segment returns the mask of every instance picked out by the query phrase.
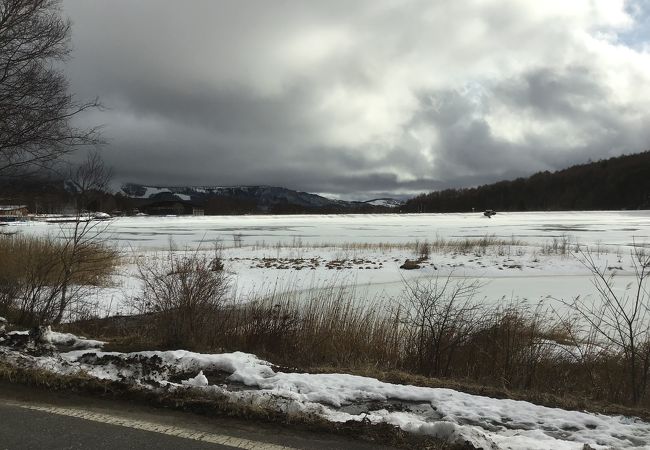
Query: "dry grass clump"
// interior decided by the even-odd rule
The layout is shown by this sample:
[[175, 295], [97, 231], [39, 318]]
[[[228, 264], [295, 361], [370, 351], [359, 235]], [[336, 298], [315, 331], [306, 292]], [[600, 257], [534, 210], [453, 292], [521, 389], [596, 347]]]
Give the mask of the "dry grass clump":
[[407, 250], [413, 248], [414, 243], [410, 242], [403, 243], [397, 242], [321, 242], [308, 243], [299, 238], [295, 238], [290, 242], [281, 242], [271, 243], [264, 241], [257, 241], [249, 246], [254, 250], [273, 249], [277, 250], [294, 249], [339, 249], [343, 251], [365, 251], [370, 250], [382, 252], [389, 252], [395, 250]]
[[[550, 240], [544, 243], [541, 247], [541, 254], [546, 255], [560, 255], [565, 256], [571, 253], [571, 243], [570, 238], [566, 235], [559, 237], [555, 237]], [[575, 244], [574, 249], [579, 249], [579, 245]]]
[[449, 253], [470, 254], [479, 253], [486, 254], [489, 249], [495, 249], [500, 253], [507, 249], [512, 250], [517, 247], [523, 247], [525, 243], [512, 237], [508, 239], [499, 238], [493, 235], [486, 235], [479, 238], [470, 238], [448, 239], [438, 236], [431, 240], [427, 239], [408, 242], [327, 242], [307, 243], [298, 238], [288, 242], [267, 243], [263, 241], [254, 243], [250, 246], [253, 250], [272, 249], [280, 250], [289, 249], [337, 249], [344, 252], [375, 251], [383, 253], [401, 250], [413, 251], [420, 257], [428, 258], [431, 253]]
[[71, 281], [75, 283], [97, 286], [104, 285], [108, 280], [113, 270], [120, 262], [120, 256], [117, 251], [99, 242], [87, 244], [77, 250], [77, 254], [73, 255], [73, 250], [66, 241], [47, 236], [25, 236], [17, 234], [0, 237], [0, 274], [8, 279], [19, 279], [42, 267], [49, 268], [45, 274], [47, 281], [55, 282], [63, 271], [66, 265], [74, 264], [75, 268]]
[[119, 253], [98, 240], [88, 240], [46, 237], [35, 237], [18, 235], [0, 236], [0, 315], [8, 316], [14, 323], [25, 325], [60, 323], [68, 312], [82, 301], [84, 290], [90, 286], [101, 286], [107, 283], [120, 261]]
[[477, 238], [471, 237], [455, 239], [446, 239], [439, 237], [429, 243], [431, 253], [450, 253], [465, 254], [486, 255], [490, 249], [501, 255], [515, 253], [518, 247], [523, 247], [525, 243], [512, 237], [509, 239], [503, 239], [493, 235], [487, 235]]
[[317, 290], [300, 300], [292, 294], [284, 292], [273, 292], [259, 299], [231, 309], [224, 321], [222, 336], [217, 336], [218, 342], [225, 348], [247, 349], [289, 365], [314, 366], [325, 364], [350, 365], [381, 364], [389, 367], [399, 361], [400, 342], [398, 316], [389, 314], [383, 308], [357, 299], [353, 290], [340, 286], [329, 285]]

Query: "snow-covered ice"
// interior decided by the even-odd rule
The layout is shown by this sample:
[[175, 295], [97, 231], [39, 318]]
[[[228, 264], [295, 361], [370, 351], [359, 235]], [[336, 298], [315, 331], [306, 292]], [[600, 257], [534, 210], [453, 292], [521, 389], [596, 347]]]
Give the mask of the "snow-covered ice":
[[[127, 247], [160, 250], [168, 248], [170, 237], [180, 247], [194, 247], [219, 240], [224, 243], [232, 243], [234, 234], [241, 235], [243, 246], [262, 242], [273, 245], [279, 242], [290, 243], [296, 239], [305, 244], [357, 242], [364, 243], [393, 243], [427, 239], [431, 240], [438, 236], [447, 239], [492, 235], [506, 239], [514, 237], [532, 244], [541, 244], [555, 237], [571, 236], [580, 243], [619, 246], [629, 246], [634, 238], [638, 242], [650, 242], [650, 211], [600, 211], [568, 212], [517, 212], [499, 213], [489, 220], [480, 213], [416, 214], [295, 215], [205, 216], [153, 217], [145, 216], [117, 218], [108, 224], [107, 232], [113, 240]], [[58, 225], [41, 222], [29, 222], [9, 225], [12, 230], [19, 229], [27, 233], [45, 234], [58, 232]]]
[[[125, 250], [128, 262], [132, 257], [155, 258], [167, 250], [171, 239], [177, 249], [201, 248], [208, 252], [216, 240], [224, 247], [225, 266], [241, 299], [280, 287], [294, 291], [307, 291], [334, 284], [352, 286], [359, 296], [385, 302], [400, 295], [404, 287], [404, 280], [427, 279], [446, 275], [479, 281], [482, 286], [478, 296], [492, 303], [524, 299], [533, 304], [551, 297], [569, 299], [573, 297], [594, 295], [591, 273], [571, 255], [576, 243], [590, 247], [599, 253], [599, 262], [617, 272], [617, 289], [621, 290], [634, 279], [629, 257], [632, 244], [650, 245], [650, 211], [595, 211], [591, 212], [545, 212], [499, 213], [489, 220], [482, 213], [354, 215], [123, 217], [107, 222], [106, 239]], [[463, 253], [433, 253], [427, 263], [417, 270], [407, 272], [399, 268], [406, 258], [415, 258], [414, 250], [383, 247], [379, 244], [396, 244], [420, 241], [478, 239], [491, 235], [499, 239], [520, 241], [523, 245], [495, 246], [485, 254]], [[135, 265], [129, 262], [119, 269], [112, 286], [96, 290], [92, 297], [98, 304], [98, 314], [130, 313], [127, 300], [138, 293], [139, 284], [135, 278]], [[9, 226], [26, 234], [57, 234], [62, 226], [38, 221]], [[552, 244], [554, 239], [561, 244], [566, 239], [571, 247], [567, 254], [544, 254], [543, 248]], [[319, 266], [298, 268], [281, 262], [315, 259]], [[339, 269], [326, 266], [330, 261], [347, 261]], [[354, 244], [373, 244], [365, 249]], [[355, 258], [365, 263], [351, 264]], [[264, 265], [274, 259], [278, 264]]]

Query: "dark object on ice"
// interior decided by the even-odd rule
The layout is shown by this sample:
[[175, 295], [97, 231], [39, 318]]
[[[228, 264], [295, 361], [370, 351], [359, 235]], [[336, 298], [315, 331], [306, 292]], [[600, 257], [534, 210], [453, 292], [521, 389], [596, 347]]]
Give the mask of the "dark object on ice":
[[490, 209], [489, 209], [484, 212], [484, 216], [490, 218], [494, 215], [496, 215], [496, 212], [494, 210]]
[[419, 269], [420, 267], [418, 261], [412, 260], [407, 259], [404, 264], [400, 266], [400, 269], [409, 270]]

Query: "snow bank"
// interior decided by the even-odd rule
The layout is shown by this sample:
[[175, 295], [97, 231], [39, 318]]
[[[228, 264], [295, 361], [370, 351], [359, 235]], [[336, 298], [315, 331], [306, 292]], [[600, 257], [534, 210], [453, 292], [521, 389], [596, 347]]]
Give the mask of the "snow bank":
[[60, 349], [69, 350], [80, 349], [78, 350], [97, 349], [103, 347], [105, 342], [96, 340], [88, 339], [68, 333], [63, 333], [52, 331], [50, 326], [46, 326], [29, 330], [17, 330], [6, 333], [6, 336], [13, 337], [20, 336], [32, 341], [32, 344], [36, 344], [48, 346], [53, 346]]
[[[373, 378], [344, 374], [285, 373], [254, 355], [240, 352], [217, 354], [204, 354], [185, 351], [151, 351], [131, 353], [103, 352], [98, 349], [104, 343], [46, 329], [40, 333], [42, 345], [54, 344], [58, 348], [84, 348], [61, 353], [34, 354], [0, 342], [0, 359], [15, 365], [38, 368], [64, 374], [83, 373], [97, 378], [117, 381], [153, 389], [198, 389], [206, 395], [226, 395], [231, 401], [270, 406], [282, 412], [302, 412], [318, 415], [333, 422], [362, 421], [391, 424], [411, 433], [430, 435], [455, 443], [469, 443], [478, 448], [503, 449], [583, 449], [585, 444], [595, 449], [616, 448], [650, 449], [650, 424], [634, 418], [590, 413], [538, 406], [528, 402], [471, 395], [450, 389], [432, 388], [386, 383]], [[20, 336], [28, 332], [11, 332]]]
[[50, 327], [47, 328], [42, 335], [41, 339], [46, 342], [59, 347], [66, 347], [74, 349], [79, 349], [102, 348], [105, 342], [96, 340], [88, 339], [68, 333], [63, 333], [52, 331]]
[[31, 333], [27, 330], [21, 330], [19, 331], [12, 331], [7, 333], [8, 336], [27, 336]]
[[[286, 373], [274, 370], [271, 365], [253, 355], [240, 352], [210, 355], [179, 350], [163, 352], [115, 353], [79, 351], [65, 353], [61, 356], [67, 363], [95, 376], [118, 380], [123, 378], [124, 372], [117, 370], [114, 359], [127, 361], [137, 357], [156, 361], [181, 373], [199, 373], [195, 377], [182, 381], [180, 385], [228, 394], [235, 398], [247, 401], [276, 401], [280, 409], [316, 413], [331, 421], [342, 422], [351, 420], [389, 423], [409, 432], [435, 436], [453, 442], [469, 442], [477, 447], [508, 449], [582, 449], [585, 443], [594, 448], [650, 448], [650, 424], [631, 418], [564, 410], [535, 405], [528, 402], [471, 395], [453, 390], [391, 384], [371, 378], [344, 374], [324, 374]], [[228, 382], [241, 384], [253, 389], [232, 391], [226, 386], [210, 385], [204, 372], [220, 371], [229, 373]], [[89, 366], [82, 361], [92, 354], [98, 362], [105, 356], [114, 360], [106, 366]]]

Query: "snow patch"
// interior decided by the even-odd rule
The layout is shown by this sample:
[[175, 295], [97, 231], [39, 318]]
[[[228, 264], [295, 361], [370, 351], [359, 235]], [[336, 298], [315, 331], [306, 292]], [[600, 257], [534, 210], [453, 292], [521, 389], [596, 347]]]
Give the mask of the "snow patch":
[[197, 375], [196, 377], [190, 378], [188, 380], [184, 380], [180, 383], [185, 386], [202, 387], [208, 386], [208, 381], [207, 377], [203, 374], [203, 371], [200, 371]]
[[381, 199], [376, 199], [363, 202], [369, 205], [376, 206], [394, 208], [398, 207], [403, 205], [403, 202], [400, 201], [395, 199], [389, 198], [379, 198]]
[[52, 331], [50, 327], [48, 326], [43, 334], [41, 339], [46, 342], [59, 347], [65, 347], [75, 349], [82, 349], [101, 348], [106, 343], [102, 341], [88, 339], [68, 333], [63, 333]]

